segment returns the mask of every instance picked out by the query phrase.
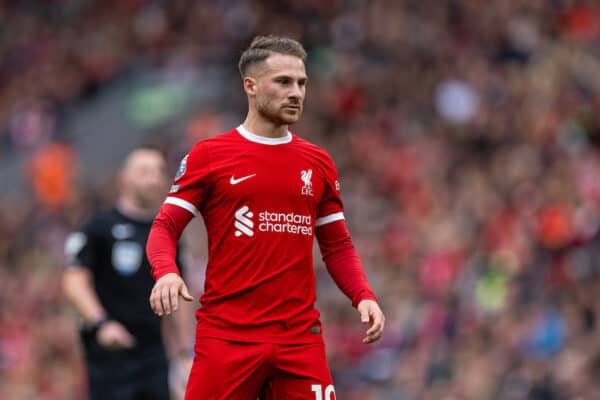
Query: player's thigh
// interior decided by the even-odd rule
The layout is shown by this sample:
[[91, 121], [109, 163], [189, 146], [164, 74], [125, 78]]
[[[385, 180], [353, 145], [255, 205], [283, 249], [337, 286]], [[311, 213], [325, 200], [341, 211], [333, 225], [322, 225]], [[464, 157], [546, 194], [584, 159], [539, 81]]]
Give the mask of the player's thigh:
[[260, 398], [266, 400], [289, 400], [293, 399], [304, 400], [335, 400], [335, 394], [333, 381], [327, 361], [324, 345], [320, 343], [295, 346], [278, 346], [274, 371], [269, 381], [263, 388]]
[[195, 347], [195, 355], [186, 390], [185, 400], [256, 400], [259, 390], [263, 385], [269, 372], [270, 365], [269, 358], [272, 353], [272, 346], [267, 344], [242, 343], [232, 342], [209, 338], [198, 338]]

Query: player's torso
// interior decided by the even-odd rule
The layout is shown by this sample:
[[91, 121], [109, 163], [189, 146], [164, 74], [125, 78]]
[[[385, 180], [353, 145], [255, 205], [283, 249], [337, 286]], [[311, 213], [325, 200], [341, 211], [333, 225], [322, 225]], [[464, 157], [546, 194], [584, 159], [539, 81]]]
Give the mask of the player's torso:
[[[318, 205], [325, 189], [326, 182], [318, 156], [307, 143], [295, 137], [287, 144], [269, 145], [248, 141], [234, 131], [209, 145], [211, 172], [205, 200], [200, 207], [207, 229], [209, 240], [209, 263], [207, 268], [205, 293], [202, 299], [204, 304], [228, 300], [229, 304], [233, 304], [232, 297], [237, 296], [243, 307], [232, 307], [230, 312], [251, 313], [256, 321], [274, 315], [272, 308], [287, 299], [300, 305], [294, 310], [308, 308], [314, 301], [314, 274], [312, 268], [312, 249]], [[249, 288], [255, 296], [246, 297], [243, 293], [250, 293]]]
[[[315, 221], [319, 201], [325, 188], [325, 181], [317, 158], [307, 149], [295, 142], [279, 145], [267, 145], [250, 142], [243, 139], [235, 139], [228, 143], [211, 148], [211, 184], [205, 205], [201, 209], [209, 227], [228, 230], [227, 240], [242, 241], [246, 239], [286, 241], [291, 240], [296, 241], [312, 242]], [[229, 226], [222, 225], [228, 220]]]
[[[211, 169], [207, 179], [203, 179], [205, 194], [198, 207], [205, 221], [209, 240], [209, 260], [206, 272], [205, 289], [201, 300], [203, 307], [199, 310], [198, 329], [204, 335], [215, 335], [233, 340], [277, 340], [287, 342], [298, 335], [309, 336], [305, 341], [321, 340], [309, 330], [318, 323], [318, 312], [314, 309], [315, 293], [315, 282], [312, 259], [313, 240], [319, 207], [327, 186], [322, 153], [314, 146], [292, 135], [287, 143], [267, 144], [250, 140], [235, 130], [202, 144]], [[194, 170], [185, 173], [193, 176]]]

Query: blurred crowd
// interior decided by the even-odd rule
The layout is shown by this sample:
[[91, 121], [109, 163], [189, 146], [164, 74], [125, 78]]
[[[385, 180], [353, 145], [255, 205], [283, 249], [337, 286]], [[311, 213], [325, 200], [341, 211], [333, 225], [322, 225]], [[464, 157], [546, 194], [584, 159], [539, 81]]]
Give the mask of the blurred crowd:
[[[114, 79], [142, 68], [155, 68], [178, 77], [211, 65], [227, 72], [220, 86], [225, 101], [196, 109], [180, 133], [165, 125], [155, 130], [152, 140], [167, 152], [173, 170], [193, 142], [233, 127], [244, 119], [245, 101], [235, 67], [240, 53], [255, 34], [283, 34], [300, 40], [309, 51], [307, 104], [302, 121], [291, 130], [329, 150], [338, 166], [349, 227], [370, 279], [388, 319], [383, 341], [371, 347], [359, 343], [364, 330], [350, 304], [335, 287], [321, 263], [317, 263], [318, 301], [338, 399], [352, 400], [483, 400], [568, 400], [600, 398], [600, 264], [600, 4], [593, 0], [354, 0], [266, 1], [34, 0], [21, 2], [0, 1], [0, 160], [8, 155], [22, 157], [29, 192], [5, 194], [0, 200], [0, 399], [85, 399], [85, 377], [73, 315], [63, 300], [59, 285], [65, 235], [94, 208], [111, 204], [111, 178], [98, 188], [85, 183], [77, 168], [85, 163], [64, 127], [64, 111], [92, 98]], [[192, 259], [201, 265], [206, 254], [192, 241]]]

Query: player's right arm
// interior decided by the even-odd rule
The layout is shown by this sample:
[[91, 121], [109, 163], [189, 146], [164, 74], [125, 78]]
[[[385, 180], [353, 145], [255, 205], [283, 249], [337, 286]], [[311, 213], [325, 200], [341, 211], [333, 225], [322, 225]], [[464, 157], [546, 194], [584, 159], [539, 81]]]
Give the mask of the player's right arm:
[[159, 316], [168, 315], [177, 310], [179, 306], [178, 301], [179, 295], [188, 302], [193, 300], [176, 264], [177, 242], [183, 231], [193, 216], [184, 209], [170, 204], [164, 204], [155, 218], [148, 239], [146, 249], [147, 256], [152, 268], [152, 274], [156, 281], [149, 299], [152, 310]]
[[147, 256], [151, 266], [152, 275], [156, 282], [152, 290], [149, 301], [153, 311], [159, 316], [168, 315], [177, 310], [179, 306], [178, 301], [180, 296], [187, 301], [194, 300], [181, 276], [176, 261], [176, 249], [177, 243], [183, 231], [192, 218], [200, 213], [196, 205], [201, 204], [205, 196], [210, 168], [207, 146], [201, 143], [195, 146], [189, 154], [184, 157], [182, 161], [169, 195], [160, 209], [153, 223], [148, 239], [146, 249]]

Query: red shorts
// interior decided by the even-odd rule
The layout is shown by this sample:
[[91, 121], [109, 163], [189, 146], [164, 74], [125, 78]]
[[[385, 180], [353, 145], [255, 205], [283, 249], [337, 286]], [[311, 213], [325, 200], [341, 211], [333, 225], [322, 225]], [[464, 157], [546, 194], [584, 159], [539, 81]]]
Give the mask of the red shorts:
[[188, 381], [185, 398], [187, 400], [276, 400], [280, 399], [335, 400], [334, 386], [327, 362], [323, 343], [315, 343], [300, 345], [286, 345], [232, 342], [210, 338], [197, 338], [195, 347], [196, 353]]

